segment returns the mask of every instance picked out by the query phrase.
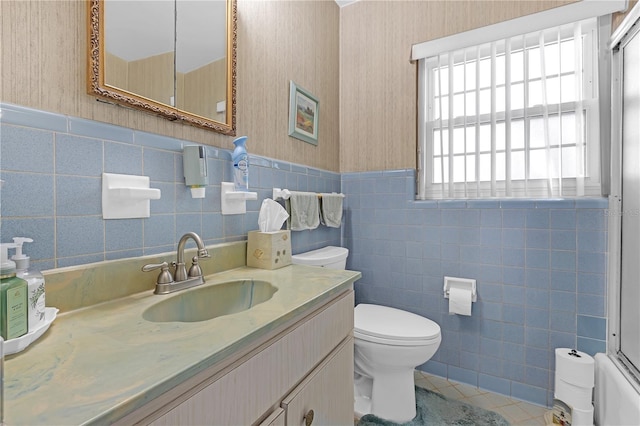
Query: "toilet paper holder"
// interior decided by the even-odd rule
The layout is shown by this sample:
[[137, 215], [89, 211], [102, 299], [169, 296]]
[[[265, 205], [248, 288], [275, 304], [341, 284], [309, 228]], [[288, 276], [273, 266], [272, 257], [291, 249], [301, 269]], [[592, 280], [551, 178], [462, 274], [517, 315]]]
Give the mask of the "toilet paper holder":
[[477, 302], [477, 297], [476, 280], [474, 279], [459, 278], [444, 276], [444, 285], [443, 290], [444, 294], [444, 298], [449, 299], [449, 290], [452, 288], [470, 289], [472, 296], [472, 302]]

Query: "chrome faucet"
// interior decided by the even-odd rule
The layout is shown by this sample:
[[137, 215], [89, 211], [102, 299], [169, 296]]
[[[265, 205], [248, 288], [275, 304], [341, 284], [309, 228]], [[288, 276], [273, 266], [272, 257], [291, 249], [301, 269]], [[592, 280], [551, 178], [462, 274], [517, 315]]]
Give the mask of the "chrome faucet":
[[[202, 271], [198, 263], [198, 258], [209, 258], [210, 256], [200, 236], [193, 232], [190, 232], [183, 235], [179, 241], [177, 249], [177, 261], [174, 279], [177, 283], [194, 277], [202, 277]], [[187, 275], [186, 267], [184, 261], [184, 248], [186, 243], [189, 238], [193, 239], [197, 246], [198, 250], [198, 254], [192, 258], [192, 265]]]
[[[177, 261], [171, 263], [175, 268], [175, 272], [173, 276], [169, 270], [169, 265], [166, 261], [158, 264], [148, 264], [142, 267], [142, 271], [146, 272], [161, 268], [161, 270], [156, 283], [155, 294], [166, 294], [203, 284], [205, 283], [202, 271], [198, 262], [201, 259], [211, 258], [200, 236], [193, 232], [188, 232], [182, 236], [178, 243], [177, 252]], [[184, 251], [186, 243], [188, 239], [193, 239], [197, 246], [197, 254], [192, 259], [192, 264], [187, 273], [184, 259]]]

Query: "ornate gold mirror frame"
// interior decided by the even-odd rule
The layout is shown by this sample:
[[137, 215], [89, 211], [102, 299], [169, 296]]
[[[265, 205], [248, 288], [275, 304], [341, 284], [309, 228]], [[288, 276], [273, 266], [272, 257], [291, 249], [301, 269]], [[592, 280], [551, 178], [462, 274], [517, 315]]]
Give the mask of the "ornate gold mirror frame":
[[[219, 120], [182, 108], [171, 105], [175, 100], [176, 88], [178, 80], [174, 65], [173, 70], [173, 90], [174, 96], [171, 101], [166, 103], [154, 100], [147, 96], [124, 89], [114, 84], [108, 84], [105, 80], [107, 61], [107, 54], [105, 44], [107, 36], [105, 29], [105, 0], [89, 0], [88, 17], [88, 93], [108, 101], [118, 104], [132, 107], [159, 115], [171, 121], [177, 121], [232, 136], [236, 134], [236, 68], [237, 26], [237, 7], [236, 0], [226, 0], [226, 64], [222, 64], [226, 70], [225, 93], [225, 99], [213, 107], [217, 116], [224, 117]], [[210, 82], [204, 82], [201, 87], [209, 86]], [[135, 39], [130, 42], [135, 43]]]

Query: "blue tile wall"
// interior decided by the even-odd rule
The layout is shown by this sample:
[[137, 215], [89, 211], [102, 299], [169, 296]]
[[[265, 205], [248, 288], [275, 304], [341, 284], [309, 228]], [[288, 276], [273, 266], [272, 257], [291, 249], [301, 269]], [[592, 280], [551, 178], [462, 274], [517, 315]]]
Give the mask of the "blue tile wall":
[[[555, 347], [572, 347], [591, 354], [605, 351], [606, 333], [605, 302], [605, 274], [607, 238], [606, 199], [598, 198], [583, 200], [472, 200], [414, 201], [415, 170], [399, 170], [390, 172], [347, 173], [342, 175], [342, 191], [346, 194], [345, 209], [344, 245], [350, 249], [348, 267], [362, 272], [363, 278], [356, 283], [356, 302], [381, 304], [407, 310], [428, 317], [441, 325], [443, 341], [432, 359], [418, 368], [431, 373], [520, 399], [548, 406], [552, 403]], [[477, 279], [478, 301], [472, 305], [472, 317], [448, 316], [448, 302], [443, 296], [442, 287], [445, 274]]]
[[[321, 192], [341, 191], [346, 194], [343, 230], [327, 228], [292, 233], [293, 253], [341, 243], [350, 249], [348, 268], [361, 271], [364, 277], [356, 283], [356, 302], [378, 303], [411, 311], [435, 320], [442, 327], [443, 341], [434, 358], [419, 368], [441, 376], [542, 405], [551, 404], [555, 347], [574, 347], [591, 354], [606, 350], [605, 281], [607, 225], [605, 199], [569, 200], [496, 200], [414, 201], [415, 170], [403, 170], [339, 174], [252, 155], [250, 183], [259, 200], [247, 202], [247, 215], [220, 215], [220, 182], [231, 180], [230, 151], [207, 146], [211, 179], [205, 200], [192, 200], [182, 177], [181, 147], [190, 142], [97, 122], [0, 103], [0, 177], [4, 182], [0, 190], [0, 240], [8, 243], [13, 236], [31, 236], [37, 241], [26, 248], [37, 268], [44, 269], [172, 251], [182, 233], [198, 231], [208, 244], [245, 239], [247, 231], [256, 229], [260, 202], [271, 195], [272, 187]], [[150, 219], [103, 220], [101, 216], [101, 174], [105, 172], [151, 176], [151, 186], [162, 190], [162, 199], [152, 201]], [[478, 298], [471, 317], [450, 316], [442, 291], [444, 274], [478, 279]]]
[[[3, 103], [0, 107], [0, 177], [4, 182], [0, 190], [0, 242], [10, 242], [13, 236], [31, 236], [36, 242], [24, 247], [34, 266], [42, 270], [106, 260], [141, 256], [174, 250], [181, 235], [194, 230], [209, 244], [246, 239], [247, 232], [258, 228], [257, 221], [262, 200], [271, 196], [272, 187], [301, 191], [340, 192], [340, 174], [251, 155], [250, 190], [258, 192], [258, 201], [247, 201], [247, 215], [222, 215], [220, 204], [220, 181], [231, 181], [230, 150], [207, 147], [210, 177], [205, 199], [193, 199], [184, 183], [182, 163], [182, 146], [191, 142], [84, 119], [66, 116]], [[103, 220], [101, 208], [102, 172], [150, 176], [151, 187], [162, 189], [162, 199], [151, 201], [151, 217], [146, 219]], [[292, 232], [292, 248], [294, 253], [341, 243], [341, 230], [320, 226], [317, 230]]]

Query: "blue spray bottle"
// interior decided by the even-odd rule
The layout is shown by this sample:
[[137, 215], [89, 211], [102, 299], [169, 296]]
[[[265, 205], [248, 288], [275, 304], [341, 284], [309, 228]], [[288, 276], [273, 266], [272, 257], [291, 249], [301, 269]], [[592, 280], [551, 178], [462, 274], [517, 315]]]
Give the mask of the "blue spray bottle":
[[235, 191], [248, 191], [249, 160], [245, 145], [247, 138], [245, 135], [234, 140], [235, 149], [232, 154], [233, 172], [233, 178]]

